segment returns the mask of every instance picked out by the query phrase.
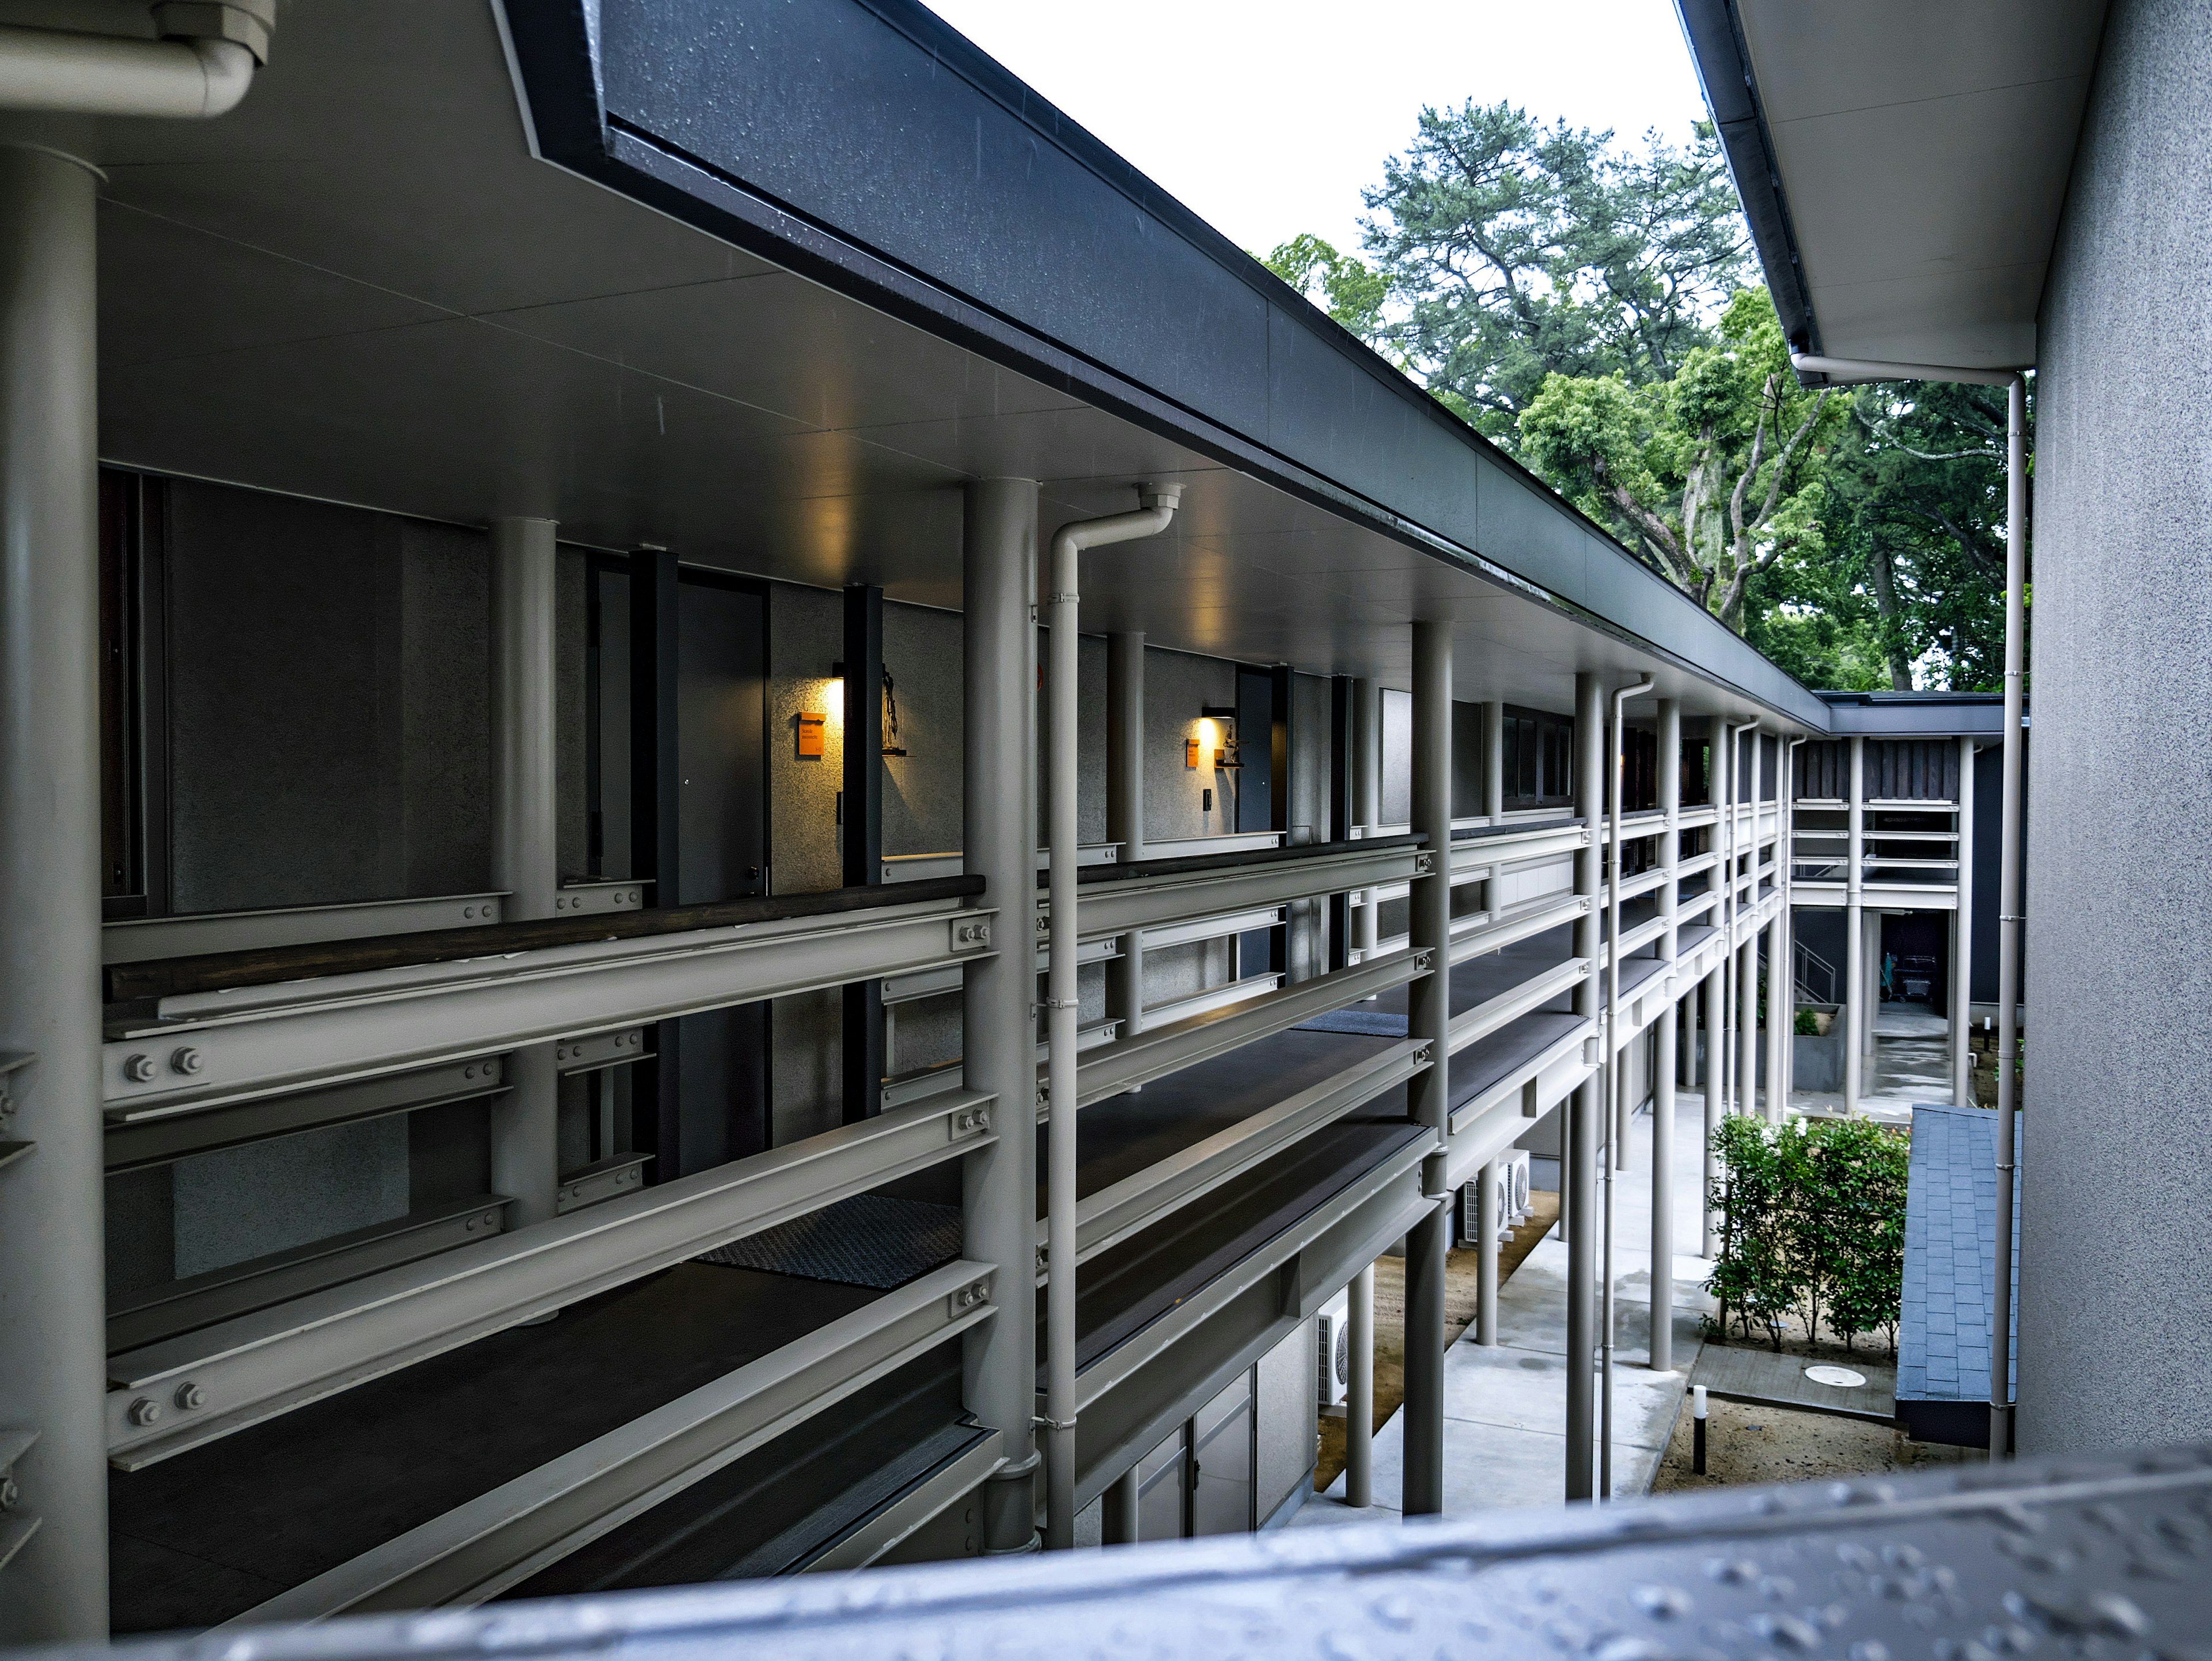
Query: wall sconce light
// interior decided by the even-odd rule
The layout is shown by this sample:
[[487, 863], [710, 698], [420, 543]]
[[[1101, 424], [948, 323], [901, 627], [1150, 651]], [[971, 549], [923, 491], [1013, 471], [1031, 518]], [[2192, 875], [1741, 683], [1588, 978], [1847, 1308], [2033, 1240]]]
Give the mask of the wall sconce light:
[[[908, 750], [895, 744], [899, 730], [899, 721], [895, 692], [895, 682], [887, 666], [881, 668], [884, 743], [881, 753], [885, 757], [904, 757], [909, 753]], [[843, 663], [842, 660], [833, 661], [830, 671], [830, 680], [841, 687], [845, 678]]]
[[1186, 740], [1186, 769], [1195, 770], [1202, 764], [1204, 749], [1215, 733], [1203, 730], [1210, 727], [1226, 728], [1224, 742], [1212, 747], [1212, 765], [1215, 770], [1240, 770], [1242, 766], [1236, 733], [1237, 712], [1235, 706], [1203, 705], [1200, 716], [1200, 735]]

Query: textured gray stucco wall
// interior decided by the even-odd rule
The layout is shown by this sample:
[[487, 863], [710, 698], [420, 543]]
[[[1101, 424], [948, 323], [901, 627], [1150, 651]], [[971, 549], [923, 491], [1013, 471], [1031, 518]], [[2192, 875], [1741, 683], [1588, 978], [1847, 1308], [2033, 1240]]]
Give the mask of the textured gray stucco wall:
[[2207, 400], [2203, 345], [2212, 332], [2212, 10], [2191, 0], [2120, 0], [2112, 7], [2042, 311], [2034, 533], [2033, 862], [2028, 873], [2027, 1001], [2034, 1016], [2025, 1098], [2033, 1158], [2023, 1161], [2018, 1444], [2024, 1455], [2212, 1438], [2212, 1116], [2204, 1105], [2212, 1032], [2196, 1013], [2212, 1003], [2212, 867], [2203, 859], [2203, 828], [2212, 813], [2212, 776], [2190, 696], [2212, 660], [2212, 400]]
[[167, 621], [171, 870], [174, 910], [195, 912], [478, 891], [489, 885], [489, 641], [488, 545], [481, 533], [278, 496], [177, 480], [171, 486]]

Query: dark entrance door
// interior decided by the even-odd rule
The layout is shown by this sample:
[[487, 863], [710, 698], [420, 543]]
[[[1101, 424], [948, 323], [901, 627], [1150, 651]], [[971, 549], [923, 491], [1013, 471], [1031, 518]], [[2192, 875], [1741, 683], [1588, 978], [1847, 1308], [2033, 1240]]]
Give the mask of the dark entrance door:
[[[695, 904], [756, 896], [767, 892], [765, 725], [766, 599], [758, 588], [686, 572], [678, 585], [677, 636], [678, 812], [678, 859], [676, 892], [660, 897], [661, 904]], [[680, 1085], [679, 1169], [665, 1176], [690, 1173], [762, 1151], [769, 1145], [766, 1005], [755, 1003], [684, 1018], [678, 1048]]]

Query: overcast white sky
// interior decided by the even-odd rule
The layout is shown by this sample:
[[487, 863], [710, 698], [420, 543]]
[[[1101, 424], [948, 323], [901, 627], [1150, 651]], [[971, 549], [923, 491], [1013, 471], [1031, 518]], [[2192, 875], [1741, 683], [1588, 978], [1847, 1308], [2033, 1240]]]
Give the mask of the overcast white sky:
[[1705, 112], [1670, 0], [927, 0], [952, 25], [1243, 246], [1261, 254], [1302, 231], [1314, 231], [1346, 252], [1358, 249], [1362, 186], [1379, 182], [1383, 158], [1407, 145], [1421, 106], [1513, 100], [1534, 115], [1637, 135], [1653, 126], [1679, 142]]

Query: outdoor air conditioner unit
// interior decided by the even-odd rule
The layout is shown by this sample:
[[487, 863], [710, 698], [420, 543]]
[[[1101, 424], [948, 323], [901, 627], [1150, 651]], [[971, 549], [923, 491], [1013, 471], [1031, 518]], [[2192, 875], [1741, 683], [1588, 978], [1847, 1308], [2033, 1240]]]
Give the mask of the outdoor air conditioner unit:
[[1319, 1312], [1316, 1319], [1317, 1336], [1317, 1405], [1323, 1409], [1342, 1406], [1346, 1399], [1350, 1374], [1349, 1289], [1339, 1292]]
[[[1527, 1150], [1513, 1149], [1500, 1156], [1492, 1165], [1498, 1189], [1497, 1207], [1500, 1241], [1509, 1238], [1513, 1229], [1529, 1214], [1531, 1205], [1531, 1179], [1530, 1156]], [[1474, 1244], [1479, 1235], [1480, 1182], [1470, 1182], [1461, 1188], [1459, 1234], [1462, 1244]]]

